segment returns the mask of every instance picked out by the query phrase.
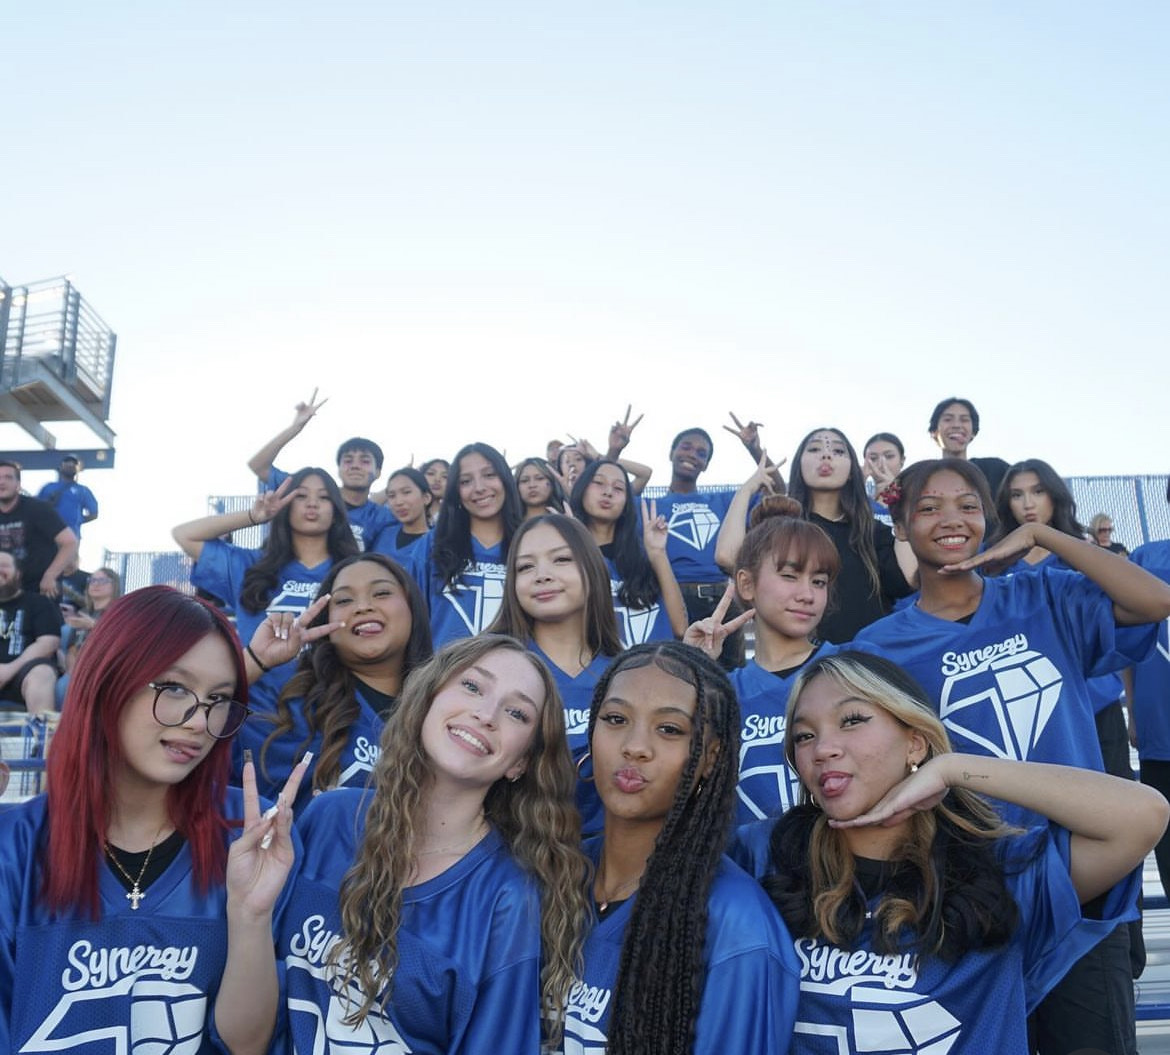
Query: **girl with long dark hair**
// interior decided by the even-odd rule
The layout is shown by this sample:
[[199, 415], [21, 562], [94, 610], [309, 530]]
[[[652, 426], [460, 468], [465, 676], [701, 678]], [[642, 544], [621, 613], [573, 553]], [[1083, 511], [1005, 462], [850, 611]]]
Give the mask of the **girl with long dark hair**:
[[[952, 752], [945, 729], [921, 687], [899, 667], [877, 656], [844, 650], [810, 662], [798, 676], [789, 699], [784, 752], [801, 779], [801, 802], [777, 820], [742, 829], [741, 855], [759, 875], [794, 938], [801, 965], [801, 989], [792, 1052], [824, 1053], [826, 1036], [835, 1038], [833, 1050], [875, 1050], [877, 1037], [898, 1036], [902, 1050], [944, 1050], [954, 1055], [1029, 1053], [1025, 1015], [1075, 961], [1133, 911], [1142, 860], [1165, 827], [1170, 808], [1158, 793], [1102, 773]], [[1038, 821], [1029, 831], [1007, 827], [985, 796], [1010, 803]], [[1097, 919], [1081, 909], [1096, 898], [1102, 903]]]
[[659, 516], [654, 502], [638, 503], [629, 474], [617, 459], [604, 458], [588, 463], [579, 476], [570, 496], [572, 515], [588, 529], [604, 557], [610, 576], [614, 609], [623, 646], [680, 637], [687, 627], [686, 606], [666, 552], [666, 519]]
[[411, 551], [419, 545], [432, 525], [431, 511], [439, 505], [431, 493], [427, 479], [419, 470], [406, 465], [389, 474], [384, 494], [387, 507], [399, 523], [381, 532], [372, 549], [401, 561], [407, 560]]
[[123, 596], [105, 611], [78, 660], [47, 767], [48, 793], [0, 813], [0, 1047], [4, 1050], [134, 1051], [165, 1043], [167, 1050], [210, 1051], [212, 1028], [233, 1052], [264, 1051], [275, 1020], [278, 982], [272, 962], [274, 908], [293, 862], [290, 801], [304, 768], [294, 773], [276, 810], [262, 817], [250, 766], [246, 767], [243, 791], [228, 788], [229, 742], [247, 713], [247, 680], [238, 640], [226, 619], [207, 604], [158, 585]]
[[569, 1004], [564, 1051], [603, 1050], [613, 1055], [712, 1055], [723, 1052], [780, 1053], [788, 1050], [797, 994], [796, 966], [791, 941], [756, 884], [722, 854], [735, 800], [739, 717], [734, 691], [719, 666], [698, 650], [674, 641], [639, 645], [615, 659], [598, 685], [589, 720], [589, 739], [597, 788], [605, 806], [604, 835], [585, 844], [595, 864], [592, 893], [597, 917], [585, 944], [583, 971]]
[[306, 849], [277, 946], [286, 966], [289, 1026], [296, 1050], [315, 1051], [338, 1045], [360, 1052], [385, 1043], [393, 1050], [462, 1053], [539, 1051], [543, 1009], [556, 1036], [579, 953], [586, 865], [578, 847], [579, 827], [572, 800], [574, 778], [555, 686], [538, 659], [511, 638], [486, 634], [451, 643], [411, 674], [385, 731], [369, 789], [336, 789], [315, 797], [297, 823]]
[[462, 447], [453, 460], [445, 495], [434, 529], [411, 554], [410, 569], [428, 602], [433, 640], [436, 648], [455, 638], [475, 635], [491, 623], [499, 606], [506, 559], [511, 539], [523, 519], [522, 507], [511, 473], [501, 454], [489, 445], [477, 442]]
[[525, 519], [532, 519], [550, 512], [564, 512], [566, 504], [565, 492], [556, 473], [544, 458], [530, 457], [521, 462], [513, 471], [517, 488], [525, 513]]
[[[248, 510], [205, 517], [176, 526], [171, 533], [183, 552], [196, 561], [191, 577], [192, 584], [219, 598], [234, 611], [240, 641], [250, 641], [259, 624], [269, 618], [288, 624], [308, 607], [332, 564], [358, 552], [341, 494], [331, 476], [323, 469], [310, 467], [299, 470], [272, 492], [261, 493]], [[273, 701], [294, 670], [291, 662], [265, 670], [253, 665], [254, 691], [260, 698]], [[265, 523], [271, 525], [263, 547], [253, 550], [222, 541], [221, 536]]]
[[821, 622], [820, 635], [826, 640], [838, 644], [852, 640], [860, 630], [889, 612], [894, 600], [913, 592], [894, 547], [894, 538], [889, 528], [875, 520], [865, 488], [865, 476], [852, 446], [841, 430], [825, 427], [812, 430], [797, 444], [789, 486], [789, 495], [801, 504], [809, 521], [821, 528], [835, 543], [841, 558], [841, 570], [836, 585], [837, 605]]
[[[575, 760], [586, 754], [589, 709], [595, 687], [611, 658], [622, 650], [611, 601], [608, 573], [598, 548], [583, 526], [571, 518], [552, 513], [524, 523], [514, 536], [508, 557], [503, 603], [490, 631], [509, 635], [526, 644], [545, 664], [556, 683], [564, 709], [567, 742]], [[591, 833], [600, 829], [600, 803], [588, 782], [579, 788], [578, 799], [584, 832]]]
[[313, 757], [311, 779], [304, 782], [296, 805], [299, 810], [310, 795], [337, 786], [364, 786], [377, 760], [383, 724], [394, 708], [408, 674], [432, 655], [427, 610], [416, 585], [402, 566], [382, 554], [366, 552], [336, 564], [321, 584], [321, 595], [285, 636], [277, 636], [268, 620], [259, 627], [248, 647], [267, 665], [277, 665], [300, 654], [298, 668], [281, 693], [273, 712], [252, 716], [236, 739], [236, 765], [242, 764], [244, 749], [250, 749], [257, 761], [260, 793], [272, 797], [307, 750]]

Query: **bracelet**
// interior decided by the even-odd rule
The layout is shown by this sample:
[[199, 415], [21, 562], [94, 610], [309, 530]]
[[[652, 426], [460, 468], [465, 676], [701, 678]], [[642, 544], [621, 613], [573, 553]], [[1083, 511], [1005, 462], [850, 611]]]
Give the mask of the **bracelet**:
[[266, 674], [270, 672], [272, 668], [264, 664], [255, 653], [250, 644], [245, 646], [245, 650], [247, 654], [264, 674]]
[[259, 526], [258, 522], [254, 520], [251, 508], [250, 507], [247, 511], [249, 521], [252, 526]]

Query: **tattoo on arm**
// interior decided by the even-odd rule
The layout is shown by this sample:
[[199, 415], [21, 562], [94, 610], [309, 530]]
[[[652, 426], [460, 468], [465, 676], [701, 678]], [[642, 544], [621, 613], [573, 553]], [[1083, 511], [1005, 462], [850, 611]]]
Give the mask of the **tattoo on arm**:
[[985, 780], [989, 778], [984, 774], [978, 774], [970, 771], [964, 770], [962, 775], [965, 782], [968, 782], [974, 780]]

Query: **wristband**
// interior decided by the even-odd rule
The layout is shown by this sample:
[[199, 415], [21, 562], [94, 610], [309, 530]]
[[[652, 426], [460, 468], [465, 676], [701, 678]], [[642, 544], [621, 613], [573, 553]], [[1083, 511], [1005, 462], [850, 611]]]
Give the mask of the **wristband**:
[[264, 674], [266, 674], [270, 672], [272, 668], [264, 664], [255, 653], [250, 644], [245, 646], [245, 650], [247, 654]]

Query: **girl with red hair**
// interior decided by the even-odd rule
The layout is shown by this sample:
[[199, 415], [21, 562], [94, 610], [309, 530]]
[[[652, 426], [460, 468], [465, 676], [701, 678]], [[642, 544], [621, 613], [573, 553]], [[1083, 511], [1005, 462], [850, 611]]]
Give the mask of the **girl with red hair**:
[[297, 767], [276, 808], [262, 815], [251, 765], [245, 767], [243, 791], [227, 788], [231, 739], [247, 715], [247, 678], [239, 645], [229, 622], [213, 608], [167, 587], [150, 587], [122, 597], [108, 608], [77, 663], [47, 766], [49, 792], [0, 814], [0, 1050], [131, 1050], [152, 1042], [167, 1050], [204, 1051], [216, 1034], [234, 1053], [266, 1049], [275, 1017], [278, 983], [270, 962], [274, 908], [294, 859], [289, 805], [305, 766]]

